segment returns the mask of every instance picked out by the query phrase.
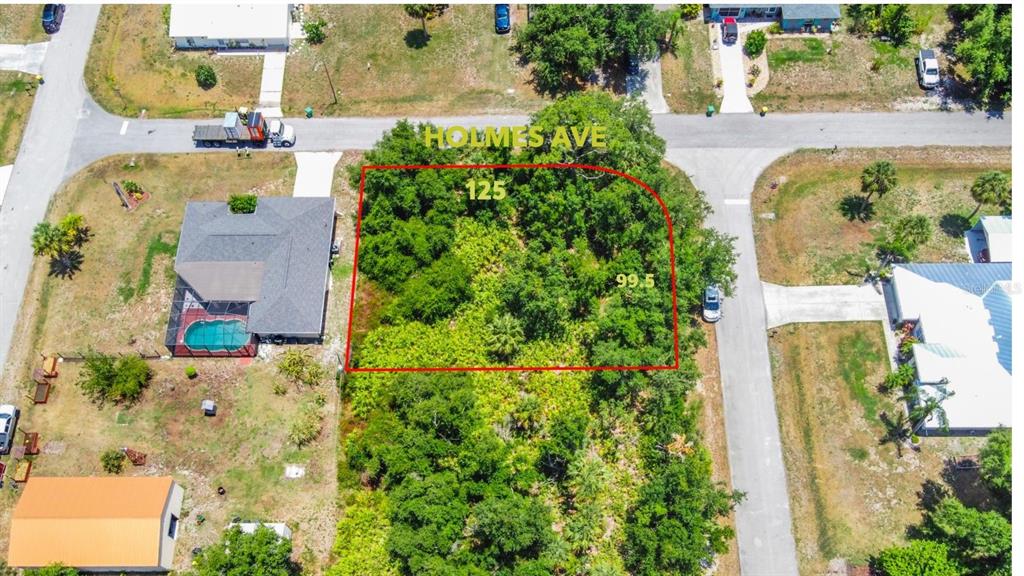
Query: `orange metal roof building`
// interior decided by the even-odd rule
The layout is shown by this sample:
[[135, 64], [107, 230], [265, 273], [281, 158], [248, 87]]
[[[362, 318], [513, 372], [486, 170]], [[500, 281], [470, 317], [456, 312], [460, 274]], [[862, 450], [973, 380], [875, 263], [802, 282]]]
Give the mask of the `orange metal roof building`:
[[163, 516], [174, 485], [171, 477], [32, 477], [27, 483], [13, 513], [9, 544], [8, 565], [18, 567], [38, 567], [58, 562], [78, 568], [141, 567], [159, 567]]

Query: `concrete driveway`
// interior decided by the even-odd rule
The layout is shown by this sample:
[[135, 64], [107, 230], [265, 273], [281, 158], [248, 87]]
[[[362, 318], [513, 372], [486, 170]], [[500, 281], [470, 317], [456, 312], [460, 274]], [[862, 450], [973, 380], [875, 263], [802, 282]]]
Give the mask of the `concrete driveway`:
[[341, 152], [301, 152], [295, 154], [297, 169], [293, 192], [294, 197], [330, 197], [336, 165], [341, 156]]
[[663, 92], [662, 76], [660, 54], [656, 54], [654, 58], [641, 64], [640, 75], [629, 75], [626, 81], [627, 93], [631, 95], [636, 94], [646, 102], [648, 108], [652, 114], [669, 114], [670, 109], [664, 97]]
[[747, 95], [746, 78], [742, 45], [739, 41], [729, 44], [723, 43], [721, 35], [722, 26], [718, 26], [719, 42], [718, 54], [720, 61], [720, 67], [723, 78], [723, 97], [720, 112], [724, 114], [737, 113], [753, 113], [753, 107]]
[[283, 116], [280, 108], [282, 96], [285, 68], [287, 55], [287, 51], [267, 51], [263, 56], [263, 63], [259, 101], [259, 106], [265, 116], [278, 118]]
[[29, 44], [0, 44], [0, 70], [17, 71], [35, 75], [41, 73], [49, 42]]
[[762, 285], [766, 310], [767, 327], [772, 328], [791, 323], [849, 321], [881, 321], [887, 319], [887, 313], [883, 295], [870, 284], [851, 286], [784, 286], [763, 282]]

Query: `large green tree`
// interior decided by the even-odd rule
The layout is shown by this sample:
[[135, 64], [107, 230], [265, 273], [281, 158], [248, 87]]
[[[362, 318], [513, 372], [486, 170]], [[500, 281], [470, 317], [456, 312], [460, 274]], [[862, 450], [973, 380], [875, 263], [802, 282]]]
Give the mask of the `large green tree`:
[[982, 4], [965, 11], [964, 15], [970, 16], [962, 25], [954, 51], [955, 56], [962, 64], [968, 76], [967, 80], [972, 84], [981, 100], [989, 104], [1008, 104], [1011, 97], [1012, 57], [1012, 8], [1010, 4]]
[[1012, 434], [1010, 429], [1001, 429], [991, 433], [988, 437], [985, 445], [980, 454], [981, 468], [981, 475], [987, 486], [1001, 499], [1006, 503], [1009, 503], [1012, 489]]
[[1010, 178], [1006, 173], [999, 171], [989, 171], [977, 176], [970, 189], [972, 198], [978, 203], [968, 219], [973, 219], [984, 204], [1002, 206], [1008, 208], [1011, 201], [1011, 193]]
[[932, 510], [927, 513], [921, 528], [922, 534], [929, 539], [946, 545], [952, 557], [964, 567], [964, 576], [1009, 576], [1011, 572], [1011, 526], [1008, 520], [997, 512], [980, 510], [966, 506], [957, 498], [949, 497], [943, 500]]
[[651, 58], [657, 49], [657, 40], [663, 32], [663, 20], [658, 18], [651, 5], [627, 4], [587, 5], [575, 4], [534, 5], [529, 22], [518, 31], [514, 50], [533, 65], [533, 75], [538, 88], [546, 92], [556, 93], [580, 88], [592, 74], [601, 69], [623, 64], [626, 58], [633, 56], [643, 59]]
[[217, 544], [204, 548], [194, 560], [194, 575], [199, 576], [248, 576], [254, 574], [266, 576], [296, 576], [300, 570], [291, 560], [292, 544], [290, 539], [279, 537], [270, 527], [260, 526], [252, 534], [243, 532], [237, 527], [232, 527], [225, 531]]

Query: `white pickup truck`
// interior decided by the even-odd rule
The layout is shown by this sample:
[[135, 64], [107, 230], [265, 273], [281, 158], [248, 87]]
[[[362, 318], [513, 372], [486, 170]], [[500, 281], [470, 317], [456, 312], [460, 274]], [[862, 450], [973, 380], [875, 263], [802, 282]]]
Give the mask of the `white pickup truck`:
[[926, 89], [934, 88], [939, 85], [940, 80], [939, 65], [935, 52], [931, 49], [922, 49], [919, 53], [917, 60], [917, 71], [920, 85]]

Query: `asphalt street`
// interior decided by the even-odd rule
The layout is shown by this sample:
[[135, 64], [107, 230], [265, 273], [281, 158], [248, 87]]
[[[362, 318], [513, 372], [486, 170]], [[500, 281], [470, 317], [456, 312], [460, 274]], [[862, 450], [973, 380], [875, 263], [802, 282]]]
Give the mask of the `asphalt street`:
[[87, 95], [82, 76], [100, 6], [77, 5], [66, 11], [61, 32], [52, 37], [42, 68], [45, 83], [38, 90], [0, 212], [0, 364], [6, 372], [6, 359], [32, 261], [30, 242], [32, 228], [44, 218], [49, 200], [64, 181], [76, 126]]
[[[703, 190], [714, 210], [707, 224], [736, 237], [738, 282], [735, 293], [725, 301], [723, 318], [717, 327], [727, 433], [733, 485], [748, 495], [737, 510], [736, 523], [742, 574], [749, 576], [796, 575], [797, 565], [767, 347], [765, 304], [756, 262], [749, 199], [756, 178], [768, 164], [792, 149], [807, 148], [949, 145], [1010, 146], [1010, 114], [998, 119], [981, 114], [935, 112], [929, 113], [770, 114], [763, 118], [751, 113], [719, 116], [655, 115], [653, 124], [668, 146], [667, 159], [687, 172], [697, 187]], [[192, 120], [141, 120], [116, 117], [100, 109], [86, 93], [82, 75], [99, 7], [75, 5], [66, 15], [61, 32], [53, 37], [42, 69], [47, 82], [38, 93], [0, 215], [0, 364], [4, 367], [32, 261], [30, 238], [32, 227], [45, 216], [47, 204], [65, 179], [90, 163], [112, 154], [211, 151], [192, 146]], [[370, 148], [397, 119], [393, 118], [288, 119], [296, 128], [297, 146], [290, 151], [333, 151]], [[527, 124], [528, 116], [469, 116], [450, 118], [426, 118], [437, 124], [470, 126]]]

